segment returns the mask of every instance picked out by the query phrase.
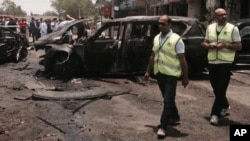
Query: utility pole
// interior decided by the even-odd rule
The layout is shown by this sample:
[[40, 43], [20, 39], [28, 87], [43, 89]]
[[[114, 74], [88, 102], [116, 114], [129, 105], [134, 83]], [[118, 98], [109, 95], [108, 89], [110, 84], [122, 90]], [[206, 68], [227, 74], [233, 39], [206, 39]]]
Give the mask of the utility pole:
[[80, 9], [80, 4], [78, 7], [78, 18], [81, 18]]
[[100, 17], [101, 15], [100, 20], [102, 26], [102, 22], [103, 10], [103, 0], [101, 0], [100, 13]]
[[114, 0], [111, 0], [111, 18], [115, 18], [114, 15], [115, 17], [114, 10]]

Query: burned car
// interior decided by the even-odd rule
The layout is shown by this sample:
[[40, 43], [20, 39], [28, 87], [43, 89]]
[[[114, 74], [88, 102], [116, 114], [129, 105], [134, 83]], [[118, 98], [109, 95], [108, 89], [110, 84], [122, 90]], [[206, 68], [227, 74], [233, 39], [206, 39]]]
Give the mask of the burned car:
[[241, 36], [242, 48], [241, 50], [236, 52], [234, 64], [236, 65], [239, 64], [250, 64], [250, 47], [248, 47], [250, 44], [250, 19], [240, 19], [236, 21], [231, 22], [239, 28], [240, 36]]
[[12, 29], [16, 29], [16, 27], [10, 27], [0, 26], [0, 64], [2, 64], [8, 62], [19, 62], [21, 59], [26, 58], [26, 57], [28, 53], [27, 48], [29, 45], [28, 40], [25, 35], [18, 33], [17, 33]]
[[85, 32], [88, 29], [86, 24], [85, 23], [89, 20], [77, 20], [68, 24], [61, 29], [57, 31], [51, 33], [41, 37], [37, 40], [34, 42], [34, 46], [35, 50], [44, 49], [46, 49], [46, 46], [50, 44], [66, 44], [64, 43], [72, 44], [77, 40], [78, 40], [87, 36], [87, 32], [83, 33], [81, 37], [74, 37], [72, 41], [72, 42], [69, 43], [68, 36], [66, 33], [68, 30], [72, 30], [73, 33], [77, 32], [77, 28], [80, 23], [85, 24], [82, 26], [85, 26]]
[[[46, 71], [59, 76], [66, 76], [79, 75], [91, 73], [99, 74], [100, 73], [116, 73], [137, 74], [145, 72], [152, 50], [154, 36], [159, 33], [158, 24], [159, 16], [132, 16], [130, 17], [113, 19], [106, 22], [92, 35], [85, 40], [83, 42], [71, 45], [67, 44], [62, 45], [60, 44], [54, 44], [46, 45], [45, 66]], [[186, 46], [186, 56], [189, 67], [190, 73], [195, 74], [201, 73], [207, 65], [207, 51], [199, 45], [204, 40], [205, 30], [204, 26], [201, 25], [198, 20], [194, 18], [171, 16], [173, 20], [173, 31], [181, 35]]]

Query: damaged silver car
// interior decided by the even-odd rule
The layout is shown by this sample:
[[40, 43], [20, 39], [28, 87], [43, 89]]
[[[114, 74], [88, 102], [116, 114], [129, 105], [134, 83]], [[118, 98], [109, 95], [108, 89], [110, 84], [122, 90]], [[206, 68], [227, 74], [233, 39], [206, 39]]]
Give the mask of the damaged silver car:
[[27, 52], [27, 47], [29, 47], [28, 38], [27, 40], [26, 36], [20, 33], [16, 33], [15, 30], [18, 27], [12, 26], [13, 27], [0, 26], [0, 64], [11, 62], [18, 62], [23, 59], [27, 57], [28, 51]]
[[[46, 45], [46, 52], [44, 65], [46, 73], [47, 72], [61, 77], [76, 76], [92, 73], [99, 74], [116, 73], [137, 74], [145, 72], [152, 49], [154, 36], [159, 33], [158, 24], [157, 26], [159, 16], [132, 16], [130, 17], [122, 18], [110, 20], [106, 22], [93, 34], [81, 42], [76, 43], [72, 45], [68, 44], [52, 44]], [[186, 56], [189, 66], [190, 74], [198, 74], [202, 72], [207, 65], [206, 50], [199, 45], [204, 40], [205, 30], [204, 26], [201, 25], [197, 19], [193, 18], [172, 16], [173, 22], [173, 31], [182, 36], [186, 46]]]

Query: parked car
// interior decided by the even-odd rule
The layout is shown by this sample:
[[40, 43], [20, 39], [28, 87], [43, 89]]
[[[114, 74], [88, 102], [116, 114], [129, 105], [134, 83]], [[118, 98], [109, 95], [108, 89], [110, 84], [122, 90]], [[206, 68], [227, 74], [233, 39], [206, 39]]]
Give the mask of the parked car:
[[[136, 74], [145, 72], [152, 50], [154, 36], [159, 33], [158, 24], [159, 16], [133, 16], [129, 17], [110, 20], [106, 22], [92, 35], [85, 40], [72, 45], [66, 44], [46, 44], [45, 66], [45, 70], [53, 74], [60, 76], [68, 76], [84, 74], [91, 72], [94, 73], [132, 73]], [[199, 45], [204, 40], [205, 28], [197, 19], [193, 18], [174, 16], [170, 16], [173, 20], [173, 31], [181, 35], [186, 46], [186, 57], [191, 75], [203, 73], [202, 72], [207, 65], [207, 51]], [[65, 32], [68, 29], [64, 29]]]
[[241, 50], [236, 52], [234, 64], [236, 65], [239, 64], [250, 64], [250, 46], [249, 48], [250, 42], [250, 19], [240, 19], [236, 21], [231, 22], [234, 24], [239, 28], [242, 44], [242, 48]]
[[[3, 26], [0, 26], [0, 64], [8, 62], [18, 62], [22, 59], [24, 59], [27, 55], [28, 54], [27, 47], [29, 47], [28, 38], [27, 40], [26, 36], [21, 34], [22, 33], [17, 33], [11, 29], [7, 27]], [[13, 28], [17, 28], [15, 27], [10, 27]]]

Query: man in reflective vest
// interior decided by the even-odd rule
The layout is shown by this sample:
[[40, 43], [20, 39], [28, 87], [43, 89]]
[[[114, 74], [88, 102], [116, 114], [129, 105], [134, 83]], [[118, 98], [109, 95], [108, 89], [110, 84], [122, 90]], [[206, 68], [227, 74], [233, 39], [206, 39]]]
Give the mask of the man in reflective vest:
[[216, 9], [214, 14], [215, 18], [215, 23], [210, 24], [207, 29], [206, 34], [205, 41], [201, 45], [208, 50], [209, 72], [209, 76], [210, 82], [214, 92], [215, 98], [211, 111], [211, 115], [210, 123], [213, 125], [218, 125], [219, 117], [224, 116], [226, 112], [230, 107], [226, 95], [227, 88], [229, 84], [231, 72], [231, 65], [234, 60], [235, 55], [235, 51], [237, 51], [242, 48], [240, 35], [237, 27], [231, 24], [226, 21], [227, 17], [227, 14], [225, 10], [221, 8]]
[[179, 114], [175, 103], [176, 89], [178, 79], [182, 74], [182, 84], [185, 88], [189, 83], [188, 76], [188, 70], [184, 52], [185, 52], [185, 46], [180, 36], [173, 32], [171, 28], [172, 21], [170, 17], [166, 15], [164, 15], [159, 18], [158, 25], [160, 32], [159, 34], [155, 36], [153, 46], [153, 51], [151, 55], [145, 75], [144, 74], [145, 79], [148, 79], [150, 72], [153, 66], [155, 75], [164, 100], [164, 104], [163, 111], [161, 116], [159, 128], [157, 132], [158, 137], [165, 137], [165, 133], [167, 126], [171, 120], [178, 121], [180, 120]]

